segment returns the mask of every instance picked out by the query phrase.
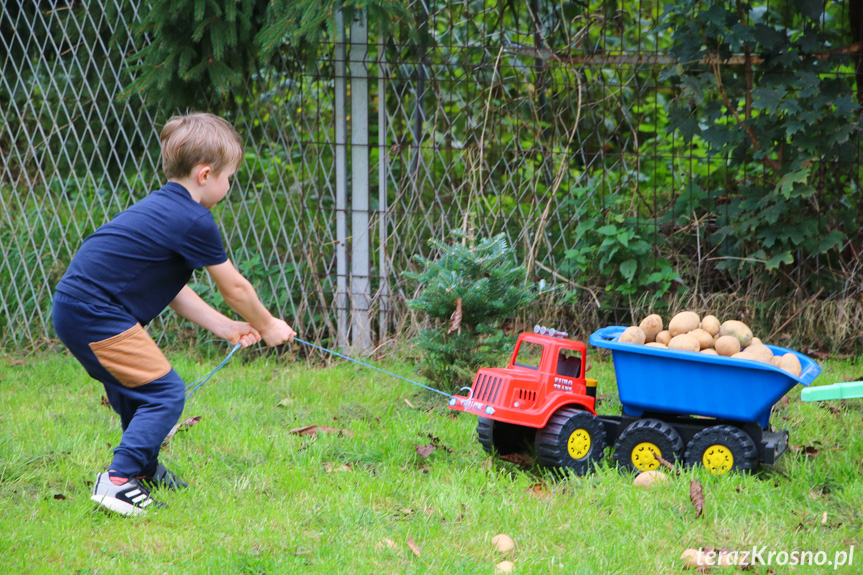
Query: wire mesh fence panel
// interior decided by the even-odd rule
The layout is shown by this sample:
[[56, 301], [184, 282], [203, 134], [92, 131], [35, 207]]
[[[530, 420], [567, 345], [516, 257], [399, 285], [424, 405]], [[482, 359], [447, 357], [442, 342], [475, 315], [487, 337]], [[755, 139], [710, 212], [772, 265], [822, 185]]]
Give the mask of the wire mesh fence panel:
[[[339, 237], [336, 223], [359, 194], [349, 170], [339, 183], [336, 164], [339, 127], [354, 135], [357, 114], [348, 96], [345, 110], [337, 110], [338, 90], [351, 91], [351, 69], [339, 78], [336, 45], [324, 42], [311, 63], [286, 45], [275, 60], [250, 75], [225, 101], [199, 101], [195, 109], [220, 112], [244, 137], [245, 159], [228, 197], [214, 209], [230, 258], [253, 283], [267, 306], [295, 323], [307, 340], [335, 345], [342, 327], [337, 313], [339, 250], [362, 238], [369, 240], [371, 265], [369, 294], [347, 294], [348, 299], [370, 297], [372, 324], [381, 343], [413, 322], [405, 303], [416, 289], [401, 273], [413, 267], [412, 255], [431, 256], [428, 241], [464, 228], [478, 238], [503, 233], [527, 267], [526, 279], [559, 286], [556, 305], [630, 306], [633, 298], [685, 290], [728, 291], [751, 285], [754, 269], [742, 267], [759, 260], [776, 283], [805, 294], [810, 277], [822, 278], [830, 293], [847, 298], [860, 292], [856, 214], [835, 215], [859, 192], [859, 132], [849, 131], [834, 155], [813, 151], [810, 163], [774, 169], [782, 150], [753, 158], [754, 139], [735, 146], [717, 135], [713, 125], [747, 132], [735, 119], [738, 107], [751, 124], [767, 117], [771, 101], [783, 102], [776, 80], [787, 74], [739, 53], [700, 57], [684, 70], [668, 23], [679, 14], [655, 1], [521, 2], [420, 0], [409, 5], [416, 34], [403, 27], [382, 36], [373, 21], [361, 68], [367, 70], [369, 130], [340, 149], [358, 145], [369, 152], [369, 226]], [[53, 336], [50, 318], [51, 291], [88, 233], [160, 185], [159, 128], [174, 113], [127, 91], [134, 77], [127, 58], [143, 47], [128, 30], [140, 17], [141, 2], [7, 2], [0, 11], [0, 328], [12, 345], [38, 347]], [[812, 62], [835, 61], [817, 81], [835, 81], [834, 109], [856, 109], [856, 51], [821, 52], [813, 39]], [[812, 34], [836, 29], [831, 41], [854, 41], [846, 7], [839, 2]], [[755, 23], [768, 32], [795, 18], [779, 8], [754, 6], [740, 24]], [[819, 236], [835, 243], [812, 246], [779, 234], [754, 237], [746, 228], [747, 217], [767, 228], [799, 229], [799, 237]], [[164, 342], [186, 333], [169, 312], [157, 319], [155, 330]], [[225, 306], [205, 274], [196, 273], [193, 286], [217, 306]], [[819, 215], [814, 220], [793, 220], [800, 194]], [[788, 190], [781, 206], [763, 191]], [[348, 189], [348, 207], [338, 210], [338, 189]], [[746, 96], [755, 94], [764, 107], [753, 112]], [[762, 198], [763, 206], [746, 204], [747, 198]]]

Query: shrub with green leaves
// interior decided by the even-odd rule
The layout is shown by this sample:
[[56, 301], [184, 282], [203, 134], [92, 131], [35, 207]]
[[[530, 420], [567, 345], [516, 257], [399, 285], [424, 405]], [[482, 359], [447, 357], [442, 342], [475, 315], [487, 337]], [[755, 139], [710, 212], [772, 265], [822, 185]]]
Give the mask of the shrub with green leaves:
[[512, 338], [504, 335], [501, 326], [503, 321], [514, 316], [536, 298], [534, 285], [525, 281], [525, 268], [517, 263], [514, 252], [502, 234], [490, 238], [477, 240], [461, 231], [453, 231], [455, 241], [450, 244], [435, 240], [429, 242], [441, 255], [435, 260], [416, 255], [413, 259], [423, 267], [420, 272], [405, 272], [405, 277], [418, 283], [421, 288], [418, 297], [407, 302], [409, 308], [427, 315], [431, 327], [422, 330], [414, 342], [424, 355], [418, 369], [421, 374], [434, 381], [440, 388], [454, 391], [471, 383], [478, 367], [499, 364], [502, 355], [512, 350]]

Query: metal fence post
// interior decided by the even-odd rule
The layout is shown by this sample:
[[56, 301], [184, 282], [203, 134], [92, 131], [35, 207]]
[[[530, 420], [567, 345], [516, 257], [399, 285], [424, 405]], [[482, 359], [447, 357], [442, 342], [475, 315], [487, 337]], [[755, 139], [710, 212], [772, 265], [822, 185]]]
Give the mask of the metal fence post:
[[336, 14], [337, 40], [335, 44], [335, 76], [334, 80], [335, 98], [335, 143], [336, 205], [336, 258], [337, 290], [336, 297], [337, 319], [337, 346], [344, 349], [348, 347], [349, 339], [349, 308], [347, 280], [348, 276], [347, 239], [348, 235], [347, 224], [347, 153], [346, 64], [346, 31], [343, 12], [339, 10]]
[[388, 331], [389, 307], [389, 286], [387, 256], [388, 207], [387, 192], [387, 156], [386, 77], [388, 77], [386, 55], [386, 40], [381, 26], [378, 47], [378, 145], [379, 201], [379, 262], [378, 266], [380, 279], [379, 296], [379, 334], [382, 339]]
[[369, 94], [368, 81], [368, 31], [366, 15], [360, 10], [356, 10], [351, 26], [349, 61], [351, 80], [351, 241], [351, 288], [352, 304], [351, 347], [355, 353], [365, 354], [372, 350], [372, 337], [369, 316], [370, 295], [369, 204], [369, 146], [368, 113]]

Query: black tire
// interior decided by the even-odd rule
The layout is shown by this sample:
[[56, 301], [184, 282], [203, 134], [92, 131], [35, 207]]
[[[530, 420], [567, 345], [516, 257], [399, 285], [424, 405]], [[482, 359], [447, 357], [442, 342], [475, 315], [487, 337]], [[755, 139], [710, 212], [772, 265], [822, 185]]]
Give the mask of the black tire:
[[683, 455], [684, 443], [678, 432], [670, 425], [660, 420], [647, 418], [636, 421], [630, 425], [621, 433], [614, 446], [614, 459], [620, 468], [624, 470], [636, 473], [659, 468], [659, 463], [649, 452], [654, 452], [669, 463], [673, 464]]
[[551, 417], [546, 426], [539, 430], [536, 435], [536, 454], [538, 462], [545, 467], [565, 473], [572, 473], [580, 476], [591, 472], [602, 458], [606, 444], [606, 433], [603, 423], [591, 413], [572, 408], [562, 408]]
[[507, 455], [524, 451], [529, 451], [532, 445], [536, 431], [536, 429], [497, 421], [488, 418], [478, 417], [477, 432], [478, 439], [484, 450], [489, 453], [496, 453], [500, 455]]
[[730, 471], [749, 472], [758, 465], [758, 452], [755, 443], [750, 436], [738, 428], [727, 425], [719, 425], [702, 430], [696, 434], [687, 446], [684, 458], [687, 466], [704, 465], [711, 473], [720, 475]]

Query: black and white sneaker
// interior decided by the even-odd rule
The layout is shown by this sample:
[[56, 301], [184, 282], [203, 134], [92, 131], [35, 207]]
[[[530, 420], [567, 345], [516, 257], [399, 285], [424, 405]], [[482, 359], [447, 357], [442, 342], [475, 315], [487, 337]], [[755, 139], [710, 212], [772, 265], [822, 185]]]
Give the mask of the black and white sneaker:
[[164, 507], [164, 504], [153, 499], [148, 488], [140, 483], [136, 478], [131, 478], [121, 485], [116, 485], [110, 480], [108, 472], [98, 473], [91, 500], [111, 511], [127, 516], [140, 515], [145, 513], [150, 508]]
[[161, 463], [157, 463], [156, 470], [151, 475], [138, 476], [138, 480], [146, 486], [152, 488], [162, 488], [174, 490], [182, 489], [188, 487], [187, 483], [179, 479], [172, 471], [168, 469]]

